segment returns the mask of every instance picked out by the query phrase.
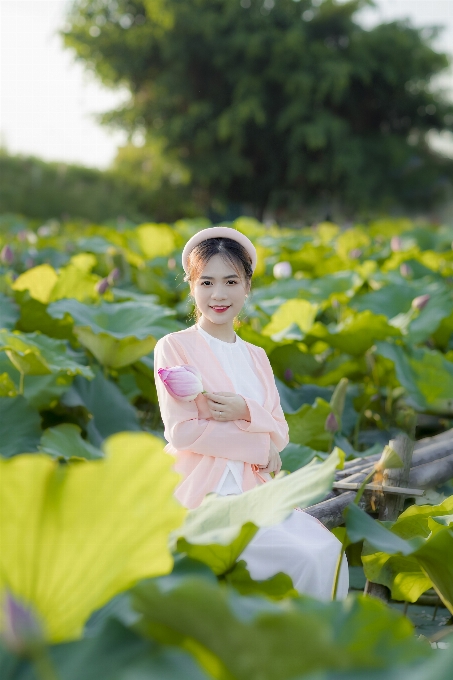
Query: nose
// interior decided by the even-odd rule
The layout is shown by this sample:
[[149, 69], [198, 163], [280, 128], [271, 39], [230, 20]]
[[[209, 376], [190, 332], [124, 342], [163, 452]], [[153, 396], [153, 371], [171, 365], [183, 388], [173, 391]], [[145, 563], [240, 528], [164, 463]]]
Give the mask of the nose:
[[211, 294], [211, 299], [216, 302], [226, 300], [227, 296], [224, 289], [221, 285], [218, 287], [214, 285]]

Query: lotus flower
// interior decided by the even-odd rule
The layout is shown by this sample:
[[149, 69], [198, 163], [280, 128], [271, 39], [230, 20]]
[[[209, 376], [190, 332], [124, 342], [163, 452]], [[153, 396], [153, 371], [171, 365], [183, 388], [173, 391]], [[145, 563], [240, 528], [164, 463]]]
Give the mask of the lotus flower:
[[325, 422], [325, 430], [333, 434], [339, 430], [339, 424], [337, 419], [334, 413], [332, 411], [328, 416]]
[[170, 395], [179, 400], [184, 401], [194, 401], [198, 394], [204, 392], [201, 375], [197, 368], [190, 365], [178, 365], [178, 366], [162, 368], [158, 369], [158, 374]]
[[6, 264], [11, 264], [14, 260], [14, 254], [10, 246], [9, 245], [5, 245], [1, 251], [0, 256], [1, 261]]
[[406, 263], [402, 263], [400, 267], [400, 272], [401, 276], [406, 277], [410, 277], [412, 274], [412, 270], [410, 266]]
[[417, 297], [412, 300], [411, 306], [415, 311], [415, 309], [422, 310], [426, 305], [430, 299], [430, 295], [429, 294], [425, 294]]
[[107, 280], [109, 284], [109, 285], [113, 285], [113, 283], [119, 279], [121, 275], [120, 269], [116, 266], [108, 275]]
[[397, 252], [402, 250], [402, 240], [399, 236], [395, 236], [391, 238], [390, 247], [393, 252]]
[[95, 284], [95, 290], [101, 295], [105, 293], [109, 287], [109, 282], [108, 278], [104, 278], [100, 280]]
[[287, 278], [291, 277], [292, 273], [292, 267], [290, 263], [286, 261], [282, 261], [275, 264], [273, 268], [273, 274], [276, 279], [280, 279]]
[[29, 652], [34, 648], [41, 646], [44, 640], [42, 625], [30, 608], [22, 603], [13, 596], [10, 592], [6, 591], [3, 604], [3, 626], [2, 637], [7, 647], [12, 651], [18, 654], [25, 654]]

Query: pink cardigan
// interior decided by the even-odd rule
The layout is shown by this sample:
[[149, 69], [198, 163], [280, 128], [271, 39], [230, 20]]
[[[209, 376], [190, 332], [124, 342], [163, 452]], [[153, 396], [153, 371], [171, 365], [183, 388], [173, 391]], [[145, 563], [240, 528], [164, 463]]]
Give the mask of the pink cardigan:
[[239, 420], [222, 422], [212, 419], [205, 396], [200, 393], [194, 401], [184, 402], [176, 399], [169, 394], [157, 373], [159, 368], [188, 364], [197, 367], [201, 373], [204, 390], [211, 392], [227, 391], [235, 392], [234, 386], [205, 339], [194, 325], [186, 329], [168, 334], [158, 341], [154, 350], [154, 374], [160, 410], [165, 429], [164, 436], [168, 443], [164, 450], [176, 457], [175, 468], [183, 477], [175, 492], [176, 497], [185, 507], [194, 508], [200, 504], [206, 494], [214, 490], [221, 478], [228, 459], [244, 461], [243, 491], [248, 490], [263, 482], [258, 470], [254, 466], [267, 464], [271, 438], [279, 452], [283, 450], [289, 441], [288, 426], [283, 413], [271, 365], [264, 349], [247, 342], [247, 346], [255, 364], [257, 373], [264, 385], [266, 395], [263, 407], [254, 399], [243, 395], [250, 411], [251, 421]]

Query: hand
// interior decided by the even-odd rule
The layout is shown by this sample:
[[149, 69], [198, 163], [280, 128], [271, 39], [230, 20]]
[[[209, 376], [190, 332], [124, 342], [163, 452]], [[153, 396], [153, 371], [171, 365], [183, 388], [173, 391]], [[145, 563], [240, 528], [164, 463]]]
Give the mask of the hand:
[[274, 472], [276, 475], [281, 470], [282, 464], [281, 458], [279, 453], [274, 443], [271, 438], [270, 443], [269, 457], [268, 461], [267, 466], [259, 466], [263, 472]]
[[207, 399], [207, 403], [213, 419], [221, 422], [237, 420], [238, 419], [250, 421], [250, 413], [246, 401], [241, 395], [231, 392], [205, 392], [204, 395]]

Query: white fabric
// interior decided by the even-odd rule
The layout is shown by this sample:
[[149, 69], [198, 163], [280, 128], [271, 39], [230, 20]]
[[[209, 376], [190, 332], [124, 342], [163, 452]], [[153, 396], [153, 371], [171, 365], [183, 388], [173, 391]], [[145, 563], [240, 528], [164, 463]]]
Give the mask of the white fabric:
[[[206, 340], [233, 384], [236, 393], [254, 399], [262, 406], [265, 400], [264, 388], [256, 372], [255, 365], [245, 342], [235, 333], [235, 343], [229, 343], [216, 338], [207, 333], [200, 325], [196, 324], [198, 330]], [[235, 494], [243, 492], [242, 484], [244, 463], [240, 461], [228, 461], [225, 470], [215, 490], [220, 495]], [[272, 479], [268, 473], [262, 473], [262, 477]]]
[[[245, 560], [251, 577], [256, 580], [265, 580], [280, 572], [284, 572], [290, 576], [297, 591], [325, 601], [330, 601], [336, 564], [341, 545], [337, 538], [316, 519], [301, 510], [294, 510], [291, 515], [278, 525], [260, 528], [252, 540], [238, 558]], [[216, 339], [196, 324], [198, 330], [205, 338], [232, 382], [237, 393], [254, 399], [264, 405], [264, 389], [257, 375], [251, 355], [244, 341], [236, 333], [236, 342], [230, 343]], [[229, 461], [215, 492], [221, 495], [242, 493], [242, 481], [244, 464], [239, 461]], [[343, 599], [348, 595], [349, 581], [349, 570], [346, 556], [344, 556], [341, 567], [337, 595], [337, 599]], [[264, 474], [271, 480], [270, 475]]]

